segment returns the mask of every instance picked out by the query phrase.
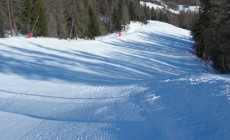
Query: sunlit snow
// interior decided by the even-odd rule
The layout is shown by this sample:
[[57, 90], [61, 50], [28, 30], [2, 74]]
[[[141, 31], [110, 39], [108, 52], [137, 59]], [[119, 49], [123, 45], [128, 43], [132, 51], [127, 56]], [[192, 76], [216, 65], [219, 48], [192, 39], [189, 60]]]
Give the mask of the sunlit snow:
[[226, 140], [230, 138], [230, 103], [230, 76], [217, 74], [209, 65], [195, 57], [192, 47], [193, 43], [189, 31], [181, 29], [169, 24], [155, 21], [150, 21], [147, 25], [137, 22], [132, 22], [127, 31], [122, 33], [121, 38], [116, 34], [96, 38], [96, 40], [85, 40], [81, 39], [68, 41], [51, 38], [29, 38], [17, 37], [0, 39], [0, 139], [7, 140], [27, 139], [32, 140], [41, 139], [82, 140], [108, 140], [113, 139], [118, 140], [172, 140], [212, 140], [217, 139]]

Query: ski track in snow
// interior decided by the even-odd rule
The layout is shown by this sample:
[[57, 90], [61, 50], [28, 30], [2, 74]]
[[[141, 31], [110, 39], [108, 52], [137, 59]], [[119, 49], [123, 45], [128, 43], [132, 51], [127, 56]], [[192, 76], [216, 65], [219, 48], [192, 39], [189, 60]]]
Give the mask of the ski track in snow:
[[215, 139], [227, 140], [230, 136], [230, 110], [229, 106], [230, 96], [230, 76], [217, 74], [209, 65], [196, 58], [193, 54], [190, 32], [165, 23], [151, 21], [147, 26], [134, 21], [129, 27], [129, 30], [120, 37], [115, 34], [103, 37], [98, 37], [95, 41], [79, 40], [68, 41], [49, 38], [35, 38], [31, 39], [21, 38], [10, 38], [0, 39], [0, 133], [3, 140], [59, 139], [88, 140], [115, 140], [120, 139], [129, 140], [151, 139], [158, 140], [183, 140], [187, 139], [194, 140]]

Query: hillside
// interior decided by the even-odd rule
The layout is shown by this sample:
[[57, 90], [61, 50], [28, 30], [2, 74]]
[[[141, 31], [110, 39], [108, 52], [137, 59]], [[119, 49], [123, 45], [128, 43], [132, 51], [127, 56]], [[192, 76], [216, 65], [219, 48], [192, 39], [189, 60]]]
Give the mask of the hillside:
[[0, 39], [0, 131], [1, 139], [8, 140], [26, 139], [30, 140], [45, 139], [89, 139], [96, 140], [100, 139], [107, 140], [134, 139], [155, 140], [169, 139], [196, 140], [214, 140], [218, 139], [227, 140], [230, 136], [230, 109], [229, 105], [230, 97], [230, 75], [218, 75], [210, 66], [194, 56], [192, 47], [193, 43], [189, 31], [174, 26], [169, 24], [155, 21], [151, 21], [146, 26], [138, 22], [131, 23], [127, 32], [122, 33], [121, 38], [116, 34], [112, 34], [92, 40], [74, 40], [70, 41], [51, 38], [26, 38], [20, 37]]
[[198, 20], [200, 8], [200, 4], [199, 1], [195, 0], [187, 0], [183, 1], [179, 0], [141, 0], [140, 3], [144, 8], [144, 9], [149, 8], [151, 9], [150, 15], [151, 19], [150, 17], [151, 20], [156, 20], [172, 24], [176, 26], [184, 29], [191, 30], [194, 25], [194, 23]]
[[175, 14], [180, 14], [180, 12], [191, 12], [198, 13], [199, 11], [200, 6], [198, 5], [182, 5], [178, 3], [175, 3], [171, 1], [166, 2], [150, 0], [144, 0], [140, 2], [142, 4], [140, 5], [145, 5], [150, 8], [152, 8], [156, 10], [160, 10], [169, 12]]

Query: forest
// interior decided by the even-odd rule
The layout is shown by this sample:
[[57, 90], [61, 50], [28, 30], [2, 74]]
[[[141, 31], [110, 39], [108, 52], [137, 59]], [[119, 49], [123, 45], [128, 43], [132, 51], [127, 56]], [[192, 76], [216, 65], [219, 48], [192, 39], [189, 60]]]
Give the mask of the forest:
[[[43, 36], [63, 38], [75, 37], [88, 38], [93, 38], [99, 35], [104, 35], [113, 32], [118, 32], [125, 28], [125, 26], [131, 21], [129, 20], [140, 21], [150, 19], [150, 9], [141, 6], [139, 0], [96, 0], [1, 0], [0, 26], [1, 36], [3, 36], [3, 31], [7, 30], [12, 37], [19, 34], [26, 34], [32, 31], [38, 36]], [[38, 21], [35, 28], [33, 29], [34, 24]]]
[[[13, 36], [24, 35], [33, 32], [37, 36], [64, 38], [76, 37], [93, 39], [95, 36], [108, 34], [114, 32], [119, 32], [122, 30], [126, 29], [126, 25], [131, 21], [139, 21], [144, 23], [148, 20], [157, 20], [170, 23], [190, 30], [195, 19], [196, 21], [197, 14], [192, 12], [182, 12], [178, 15], [165, 11], [154, 9], [150, 9], [149, 7], [141, 5], [139, 0], [0, 0], [0, 36], [3, 37], [5, 31], [5, 34]], [[164, 1], [167, 3], [182, 4], [186, 4], [186, 2], [172, 0], [169, 2]], [[187, 4], [197, 4], [197, 0], [188, 0]]]
[[230, 73], [230, 1], [228, 0], [203, 0], [201, 1], [202, 7], [202, 11], [200, 12], [200, 16], [198, 21], [196, 23], [192, 29], [192, 34], [195, 41], [196, 42], [195, 47], [196, 52], [197, 56], [207, 61], [208, 61], [212, 62], [213, 66], [218, 72], [223, 73]]

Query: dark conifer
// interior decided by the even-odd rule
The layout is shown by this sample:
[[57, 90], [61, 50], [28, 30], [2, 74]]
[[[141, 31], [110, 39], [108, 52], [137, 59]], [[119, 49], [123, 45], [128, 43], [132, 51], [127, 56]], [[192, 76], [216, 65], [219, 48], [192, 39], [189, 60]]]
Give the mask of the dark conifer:
[[33, 14], [31, 19], [31, 23], [34, 24], [35, 24], [38, 17], [38, 21], [36, 25], [35, 30], [36, 35], [41, 36], [47, 36], [48, 34], [47, 25], [44, 13], [44, 10], [43, 9], [41, 0], [36, 0], [34, 4], [34, 6], [32, 10], [33, 10]]
[[129, 9], [130, 19], [132, 20], [136, 20], [136, 18], [135, 14], [133, 1], [131, 1], [129, 5]]
[[211, 60], [213, 63], [214, 68], [218, 71], [222, 73], [230, 73], [230, 40], [230, 24], [229, 26], [230, 20], [229, 16], [230, 14], [229, 10], [230, 8], [230, 3], [228, 0], [216, 1], [203, 0], [202, 3], [203, 8], [201, 12], [200, 17], [198, 21], [195, 25], [192, 30], [192, 34], [195, 41], [196, 41], [195, 46], [197, 55], [201, 58], [207, 60]]
[[151, 10], [151, 20], [156, 20], [156, 12], [152, 7]]
[[[41, 0], [22, 0], [22, 16], [23, 20], [22, 22], [25, 27], [28, 33], [29, 32], [33, 32], [38, 36], [47, 36], [48, 34], [47, 24], [46, 22], [45, 15], [43, 7], [42, 2]], [[37, 24], [36, 22], [37, 20]]]
[[33, 12], [32, 9], [33, 9], [32, 4], [32, 0], [22, 0], [22, 20], [23, 18], [22, 22], [24, 26], [24, 31], [25, 29], [27, 33], [29, 32], [32, 27], [30, 26], [32, 26], [31, 23], [31, 17]]
[[145, 4], [144, 6], [144, 17], [145, 19], [143, 20], [147, 20], [151, 19], [150, 10]]
[[91, 39], [94, 39], [95, 37], [100, 35], [100, 31], [98, 21], [96, 18], [96, 16], [92, 8], [91, 7], [90, 5], [88, 11], [89, 17], [89, 21], [88, 30], [86, 34], [87, 34], [86, 36]]
[[3, 19], [2, 21], [3, 17], [2, 19], [2, 13], [0, 13], [0, 38], [4, 37], [3, 23]]
[[122, 30], [121, 23], [121, 19], [119, 15], [119, 13], [116, 7], [115, 7], [113, 11], [113, 19], [114, 29], [116, 32], [120, 32]]

